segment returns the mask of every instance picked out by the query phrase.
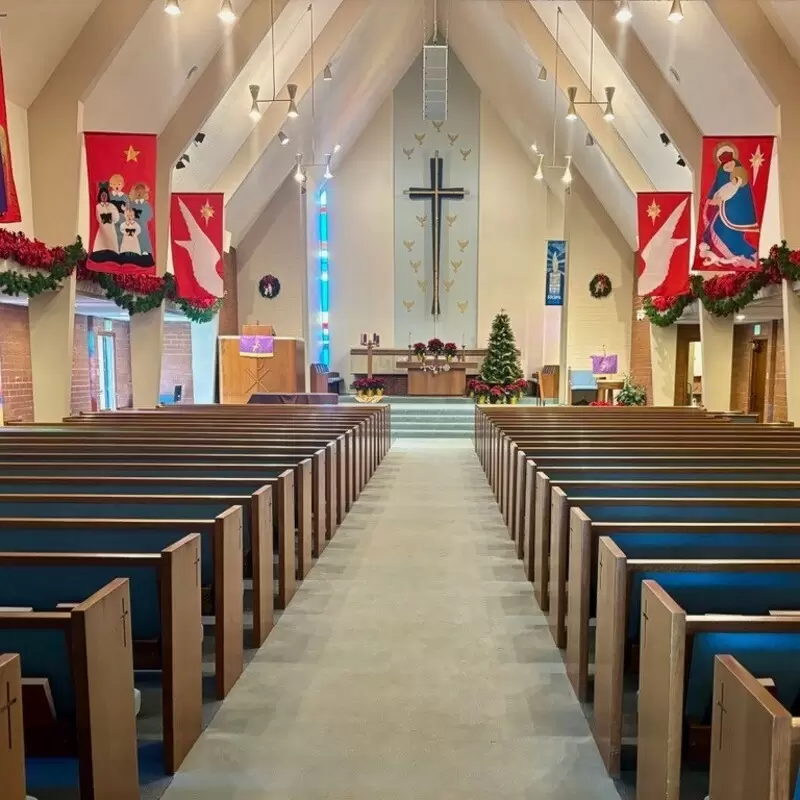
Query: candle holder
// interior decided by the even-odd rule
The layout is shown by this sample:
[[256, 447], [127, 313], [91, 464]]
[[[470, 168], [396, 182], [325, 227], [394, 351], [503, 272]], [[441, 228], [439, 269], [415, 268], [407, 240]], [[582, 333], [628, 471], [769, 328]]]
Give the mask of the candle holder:
[[466, 348], [465, 344], [462, 344], [460, 356], [460, 361], [465, 363], [466, 359]]

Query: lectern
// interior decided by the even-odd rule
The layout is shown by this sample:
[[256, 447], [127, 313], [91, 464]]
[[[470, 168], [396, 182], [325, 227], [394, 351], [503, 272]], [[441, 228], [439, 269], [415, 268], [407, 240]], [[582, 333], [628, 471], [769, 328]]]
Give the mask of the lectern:
[[269, 393], [300, 393], [305, 391], [305, 352], [303, 339], [276, 336], [272, 326], [257, 324], [243, 326], [241, 336], [219, 336], [219, 390], [220, 402], [224, 404], [247, 404], [252, 394]]

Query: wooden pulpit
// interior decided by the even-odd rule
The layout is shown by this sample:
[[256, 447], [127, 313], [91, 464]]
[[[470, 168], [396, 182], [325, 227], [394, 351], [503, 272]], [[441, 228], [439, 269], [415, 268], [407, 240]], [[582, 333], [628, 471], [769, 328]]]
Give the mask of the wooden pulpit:
[[276, 336], [272, 325], [243, 325], [241, 336], [219, 336], [219, 395], [221, 404], [247, 404], [252, 394], [273, 393], [305, 393], [305, 347], [303, 339]]

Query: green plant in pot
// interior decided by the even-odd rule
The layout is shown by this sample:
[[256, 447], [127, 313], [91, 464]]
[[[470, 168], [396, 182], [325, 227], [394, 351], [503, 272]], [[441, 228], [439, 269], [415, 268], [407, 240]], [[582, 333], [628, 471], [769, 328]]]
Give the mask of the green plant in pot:
[[623, 386], [616, 398], [617, 405], [630, 406], [643, 406], [647, 404], [647, 399], [645, 387], [641, 385], [634, 383], [630, 375], [625, 374]]

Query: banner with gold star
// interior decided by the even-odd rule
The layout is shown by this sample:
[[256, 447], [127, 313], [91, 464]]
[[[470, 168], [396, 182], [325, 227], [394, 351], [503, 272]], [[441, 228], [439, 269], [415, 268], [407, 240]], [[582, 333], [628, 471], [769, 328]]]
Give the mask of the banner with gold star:
[[769, 181], [774, 143], [773, 136], [733, 136], [729, 137], [704, 137], [701, 176], [701, 184], [698, 208], [697, 248], [693, 266], [693, 271], [739, 271], [756, 269], [758, 265], [761, 228]]
[[172, 193], [170, 211], [170, 235], [173, 266], [178, 295], [185, 300], [199, 301], [221, 298], [223, 294], [223, 263], [222, 259], [224, 226], [223, 221], [224, 197], [222, 193], [183, 193]]
[[122, 274], [156, 275], [156, 228], [155, 224], [157, 136], [153, 134], [136, 134], [93, 132], [84, 134], [89, 192], [89, 218], [90, 222], [87, 267], [95, 271]]
[[686, 292], [689, 287], [691, 220], [691, 194], [687, 192], [644, 192], [637, 195], [638, 248], [637, 255], [637, 292], [639, 296], [658, 296], [671, 297]]

